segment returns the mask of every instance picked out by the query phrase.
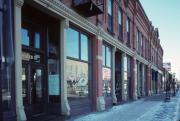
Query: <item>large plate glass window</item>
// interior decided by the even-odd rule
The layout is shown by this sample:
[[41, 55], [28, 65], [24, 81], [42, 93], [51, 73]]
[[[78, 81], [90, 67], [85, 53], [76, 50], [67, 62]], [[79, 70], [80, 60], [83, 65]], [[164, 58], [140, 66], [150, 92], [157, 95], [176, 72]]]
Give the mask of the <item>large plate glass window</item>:
[[104, 44], [103, 45], [102, 49], [103, 53], [102, 51], [103, 55], [103, 66], [102, 70], [103, 80], [103, 95], [106, 96], [110, 96], [111, 94], [112, 87], [111, 82], [112, 77], [111, 76], [111, 64], [112, 62], [111, 57], [112, 51], [110, 47]]
[[72, 28], [69, 28], [67, 31], [67, 48], [66, 46], [67, 52], [67, 94], [69, 98], [73, 98], [86, 97], [89, 95], [89, 64], [90, 66], [89, 59], [89, 40], [87, 35], [79, 31]]

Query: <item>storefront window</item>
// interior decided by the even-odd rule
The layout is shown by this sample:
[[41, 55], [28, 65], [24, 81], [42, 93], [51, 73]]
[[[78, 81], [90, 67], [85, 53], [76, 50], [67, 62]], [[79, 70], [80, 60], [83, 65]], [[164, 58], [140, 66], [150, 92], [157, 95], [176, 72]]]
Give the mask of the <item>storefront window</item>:
[[68, 59], [67, 62], [67, 87], [68, 97], [78, 98], [79, 97], [87, 97], [88, 95], [88, 64], [83, 62], [76, 61]]
[[[84, 34], [71, 28], [70, 27], [67, 31], [67, 36], [69, 36], [67, 40], [67, 53], [68, 51], [67, 58], [67, 87], [68, 97], [75, 98], [83, 97], [87, 97], [89, 94], [89, 86], [88, 84], [89, 80], [88, 75], [89, 77], [89, 41], [88, 36], [87, 36]], [[75, 39], [74, 38], [77, 40], [75, 44], [79, 46], [74, 46], [74, 43], [73, 45]], [[75, 48], [76, 49], [71, 50], [73, 49], [71, 48]], [[72, 50], [76, 50], [77, 51], [75, 51]], [[75, 34], [72, 34], [73, 33]], [[75, 55], [77, 56], [74, 56]]]
[[60, 101], [60, 77], [61, 77], [60, 73], [59, 56], [60, 56], [59, 51], [59, 41], [58, 41], [59, 39], [58, 34], [59, 36], [58, 30], [59, 28], [58, 27], [50, 26], [48, 28], [48, 33], [49, 31], [48, 36], [49, 34], [48, 39], [48, 86], [49, 102], [52, 103], [59, 103]]
[[111, 86], [112, 88], [111, 83], [111, 61], [112, 63], [111, 58], [111, 48], [109, 46], [105, 45], [104, 44], [102, 48], [103, 58], [103, 66], [102, 70], [103, 82], [103, 95], [106, 96], [110, 96], [111, 94]]

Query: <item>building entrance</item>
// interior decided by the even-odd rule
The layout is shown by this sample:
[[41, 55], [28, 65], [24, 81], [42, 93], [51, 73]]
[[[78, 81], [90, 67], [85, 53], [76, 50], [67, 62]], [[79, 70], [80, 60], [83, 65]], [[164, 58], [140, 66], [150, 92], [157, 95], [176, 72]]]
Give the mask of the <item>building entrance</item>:
[[47, 93], [45, 93], [46, 87], [47, 79], [45, 75], [47, 68], [46, 70], [45, 57], [44, 41], [43, 32], [43, 25], [35, 23], [31, 23], [25, 20], [23, 23], [21, 32], [22, 36], [22, 89], [23, 99], [23, 103], [25, 107], [25, 111], [27, 115], [28, 118], [37, 115], [41, 114], [45, 112], [45, 102], [47, 95]]
[[121, 62], [122, 64], [121, 53], [120, 52], [116, 52], [115, 57], [115, 66], [116, 64], [115, 69], [115, 91], [117, 99], [118, 102], [122, 101], [122, 66]]
[[31, 6], [31, 4], [25, 3], [22, 8], [22, 26], [21, 33], [22, 55], [22, 86], [23, 104], [25, 108], [25, 112], [28, 120], [33, 120], [37, 118], [48, 116], [50, 118], [55, 115], [59, 115], [61, 112], [61, 105], [60, 98], [61, 100], [60, 87], [60, 63], [59, 59], [60, 55], [60, 51], [59, 44], [60, 40], [59, 36], [60, 30], [59, 20]]
[[29, 63], [25, 62], [23, 62], [22, 73], [22, 81], [23, 89], [22, 87], [23, 93], [23, 101], [25, 108], [26, 114], [30, 114], [28, 115], [31, 116], [44, 113], [45, 105], [43, 104], [45, 104], [44, 100], [45, 102], [44, 96], [45, 98], [45, 84], [44, 86], [45, 79], [43, 75], [44, 75], [44, 67], [43, 67], [39, 65]]

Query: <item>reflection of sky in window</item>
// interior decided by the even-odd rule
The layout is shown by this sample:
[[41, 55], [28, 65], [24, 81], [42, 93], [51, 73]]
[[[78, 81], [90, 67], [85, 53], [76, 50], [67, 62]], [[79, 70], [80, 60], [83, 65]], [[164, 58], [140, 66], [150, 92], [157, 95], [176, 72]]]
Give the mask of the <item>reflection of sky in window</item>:
[[86, 36], [82, 34], [81, 35], [81, 59], [87, 61], [88, 61], [88, 40], [87, 36]]
[[108, 0], [108, 14], [111, 15], [112, 13], [112, 0]]
[[74, 30], [69, 28], [67, 31], [67, 49], [66, 47], [67, 51], [67, 56], [74, 57], [75, 58], [79, 58], [79, 51], [78, 36], [78, 32]]
[[122, 22], [121, 23], [122, 19], [121, 21], [122, 17], [121, 10], [119, 10], [118, 13], [118, 23], [121, 24]]
[[29, 35], [27, 34], [29, 34], [27, 29], [22, 29], [21, 32], [21, 38], [22, 36], [21, 40], [22, 44], [28, 46], [29, 46], [30, 41], [29, 40]]
[[40, 33], [39, 32], [35, 32], [35, 48], [38, 48], [39, 50], [40, 46]]
[[127, 66], [128, 60], [127, 62], [127, 57], [124, 57], [124, 71], [128, 72], [127, 71]]
[[103, 62], [104, 67], [105, 65], [105, 46], [103, 44], [102, 48], [102, 52]]
[[111, 49], [108, 47], [106, 47], [106, 66], [111, 67]]
[[126, 31], [129, 32], [129, 18], [127, 18], [126, 23]]

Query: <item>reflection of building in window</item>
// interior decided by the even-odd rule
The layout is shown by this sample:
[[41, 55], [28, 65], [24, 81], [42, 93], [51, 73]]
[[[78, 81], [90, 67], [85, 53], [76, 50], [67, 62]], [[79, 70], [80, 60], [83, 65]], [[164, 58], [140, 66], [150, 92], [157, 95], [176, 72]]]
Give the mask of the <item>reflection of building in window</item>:
[[112, 64], [111, 57], [111, 48], [109, 46], [105, 45], [104, 44], [102, 49], [103, 53], [103, 68], [102, 72], [103, 80], [103, 95], [106, 96], [110, 96], [111, 94], [111, 87], [112, 89], [111, 82], [111, 62]]
[[67, 84], [67, 89], [68, 97], [78, 98], [79, 97], [87, 97], [89, 94], [89, 87], [88, 83], [89, 69], [90, 64], [89, 61], [89, 40], [87, 35], [74, 29], [70, 28], [67, 31], [67, 35], [71, 35], [69, 36], [67, 36], [67, 70], [66, 74]]
[[67, 65], [67, 85], [68, 97], [83, 97], [88, 95], [88, 64], [86, 63], [76, 61], [72, 60], [69, 60], [68, 58]]

